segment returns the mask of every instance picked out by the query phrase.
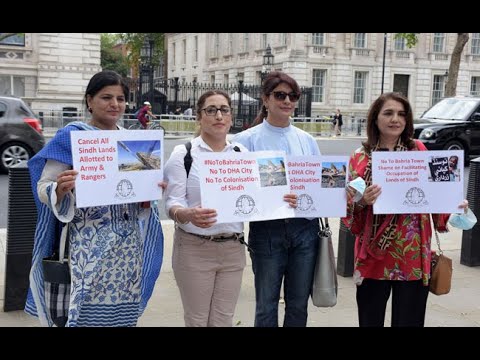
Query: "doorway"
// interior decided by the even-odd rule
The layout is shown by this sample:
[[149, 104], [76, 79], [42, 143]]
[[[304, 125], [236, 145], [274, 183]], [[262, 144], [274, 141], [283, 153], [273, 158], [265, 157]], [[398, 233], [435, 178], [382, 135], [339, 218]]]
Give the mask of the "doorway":
[[396, 92], [403, 94], [406, 98], [408, 98], [408, 94], [409, 82], [410, 75], [395, 74], [394, 76], [393, 91]]

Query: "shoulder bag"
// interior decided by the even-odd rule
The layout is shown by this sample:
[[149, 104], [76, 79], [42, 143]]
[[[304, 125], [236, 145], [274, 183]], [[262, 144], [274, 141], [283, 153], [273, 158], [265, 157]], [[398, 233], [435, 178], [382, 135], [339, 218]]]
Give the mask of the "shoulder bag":
[[318, 307], [331, 307], [336, 305], [338, 288], [337, 276], [334, 253], [332, 239], [332, 233], [329, 226], [328, 218], [325, 218], [325, 225], [320, 217], [319, 245], [311, 292], [311, 296], [313, 304]]
[[432, 252], [431, 267], [430, 292], [436, 295], [441, 295], [449, 293], [451, 288], [451, 282], [453, 269], [452, 264], [452, 260], [443, 254], [443, 251], [441, 250], [439, 238], [437, 230], [435, 230], [435, 233], [438, 250], [438, 253]]

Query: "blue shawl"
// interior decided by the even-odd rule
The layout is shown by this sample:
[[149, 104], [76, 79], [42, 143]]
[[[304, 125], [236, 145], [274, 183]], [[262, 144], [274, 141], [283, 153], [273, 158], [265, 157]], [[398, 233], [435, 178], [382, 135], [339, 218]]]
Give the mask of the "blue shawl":
[[[59, 221], [48, 207], [40, 201], [37, 191], [37, 184], [40, 178], [47, 160], [52, 159], [72, 166], [72, 160], [70, 131], [87, 130], [98, 130], [98, 129], [82, 122], [73, 122], [59, 130], [53, 139], [38, 153], [28, 162], [29, 171], [31, 178], [32, 190], [38, 213], [37, 220], [37, 225], [34, 238], [34, 247], [32, 257], [32, 265], [30, 275], [30, 286], [27, 297], [25, 312], [39, 317], [41, 324], [47, 326], [53, 326], [47, 313], [45, 298], [42, 265], [42, 258], [52, 255], [54, 248]], [[163, 234], [161, 225], [156, 219], [152, 209], [148, 218], [144, 225], [144, 243], [140, 309], [138, 316], [142, 314], [153, 291], [154, 286], [160, 272], [163, 258]]]

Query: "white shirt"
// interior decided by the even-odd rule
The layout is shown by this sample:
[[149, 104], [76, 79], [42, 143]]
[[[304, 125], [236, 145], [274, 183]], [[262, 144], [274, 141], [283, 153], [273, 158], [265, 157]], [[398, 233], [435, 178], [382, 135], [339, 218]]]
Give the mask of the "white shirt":
[[[181, 206], [185, 208], [190, 208], [201, 205], [201, 199], [199, 177], [199, 165], [198, 154], [201, 152], [213, 152], [209, 145], [206, 144], [200, 135], [191, 141], [192, 145], [191, 154], [193, 162], [187, 179], [184, 163], [184, 158], [187, 152], [185, 145], [183, 144], [176, 146], [165, 166], [164, 175], [165, 179], [168, 183], [165, 193], [165, 203], [166, 213], [169, 214], [169, 210], [174, 206]], [[226, 233], [238, 233], [242, 232], [244, 227], [243, 222], [229, 223], [215, 224], [211, 227], [206, 229], [197, 227], [191, 223], [185, 224], [177, 223], [181, 229], [187, 232], [200, 235], [216, 235]], [[238, 146], [243, 153], [248, 151], [244, 146], [238, 143], [229, 143], [228, 142], [222, 152], [234, 151], [233, 147]], [[218, 194], [212, 194], [212, 196], [218, 196]]]

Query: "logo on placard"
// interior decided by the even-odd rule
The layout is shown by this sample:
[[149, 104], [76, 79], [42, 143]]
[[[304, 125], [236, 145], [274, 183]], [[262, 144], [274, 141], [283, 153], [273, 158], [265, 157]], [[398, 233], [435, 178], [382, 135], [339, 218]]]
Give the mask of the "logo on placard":
[[242, 195], [236, 200], [235, 205], [237, 210], [235, 211], [234, 215], [247, 216], [253, 215], [254, 214], [258, 212], [258, 209], [256, 209], [256, 205], [254, 200], [251, 196], [247, 195]]
[[128, 199], [134, 197], [135, 195], [132, 182], [126, 179], [121, 179], [123, 180], [120, 180], [116, 187], [116, 193], [115, 197], [117, 198]]
[[301, 211], [315, 210], [313, 207], [314, 203], [313, 198], [308, 194], [303, 193], [305, 194], [299, 194], [297, 201], [297, 209]]
[[420, 188], [416, 187], [412, 187], [406, 192], [405, 197], [404, 205], [411, 205], [416, 206], [427, 205], [428, 203], [425, 199], [425, 195], [424, 191]]

